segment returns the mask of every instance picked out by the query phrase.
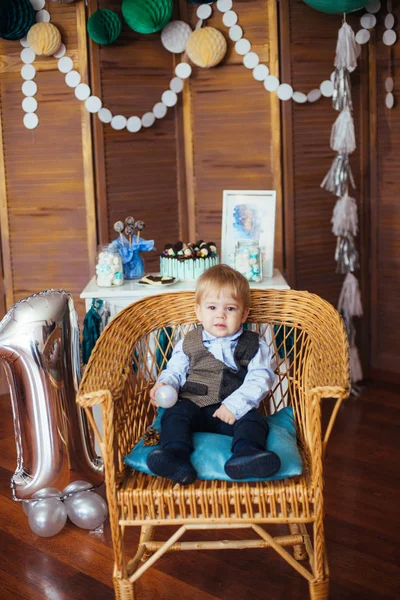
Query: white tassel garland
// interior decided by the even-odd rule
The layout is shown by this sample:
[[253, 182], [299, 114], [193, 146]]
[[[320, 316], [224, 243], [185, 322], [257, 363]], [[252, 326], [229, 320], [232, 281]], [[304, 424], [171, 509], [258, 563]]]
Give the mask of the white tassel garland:
[[332, 226], [332, 231], [335, 236], [347, 236], [349, 232], [356, 238], [358, 231], [358, 218], [356, 200], [346, 194], [346, 195], [338, 199], [334, 208], [333, 215], [331, 220]]
[[350, 271], [346, 276], [344, 280], [338, 303], [338, 311], [343, 314], [345, 318], [350, 318], [357, 315], [359, 317], [363, 315], [362, 303], [361, 302], [361, 297], [358, 280]]
[[350, 366], [351, 382], [355, 383], [363, 379], [363, 375], [358, 349], [356, 345], [352, 345], [349, 349], [349, 358]]
[[336, 49], [335, 63], [335, 67], [339, 69], [344, 68], [351, 72], [357, 67], [357, 46], [354, 31], [345, 21], [339, 31]]
[[337, 152], [351, 154], [356, 148], [356, 144], [354, 122], [351, 112], [347, 105], [340, 113], [332, 127], [331, 133], [330, 144], [332, 149]]

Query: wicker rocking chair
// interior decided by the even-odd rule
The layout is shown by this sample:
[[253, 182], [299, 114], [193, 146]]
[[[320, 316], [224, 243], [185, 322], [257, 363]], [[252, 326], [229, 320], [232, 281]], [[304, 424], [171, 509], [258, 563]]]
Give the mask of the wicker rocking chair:
[[[277, 361], [275, 389], [264, 402], [263, 411], [270, 412], [291, 404], [295, 417], [299, 446], [304, 465], [302, 476], [277, 481], [238, 483], [222, 481], [197, 481], [187, 487], [163, 478], [150, 476], [126, 467], [123, 458], [143, 435], [155, 417], [153, 406], [149, 403], [149, 392], [159, 372], [164, 366], [176, 341], [196, 323], [193, 293], [172, 293], [146, 298], [125, 308], [109, 324], [96, 344], [80, 386], [77, 401], [85, 410], [101, 446], [104, 462], [111, 529], [115, 559], [113, 580], [117, 600], [134, 600], [134, 582], [168, 550], [271, 547], [308, 581], [311, 599], [326, 600], [328, 596], [329, 576], [325, 550], [323, 515], [323, 452], [341, 403], [349, 394], [348, 350], [347, 337], [340, 316], [332, 306], [317, 296], [304, 291], [253, 291], [249, 324], [272, 344]], [[186, 531], [198, 529], [252, 529], [260, 539], [237, 541], [177, 542]], [[124, 532], [129, 525], [142, 527], [137, 554], [129, 560], [124, 553]], [[324, 437], [321, 430], [321, 401], [324, 397], [337, 399]], [[160, 525], [177, 525], [177, 531], [165, 542], [153, 541], [154, 528]], [[99, 433], [91, 411], [94, 405], [102, 406], [103, 434]], [[287, 535], [274, 536], [265, 529], [276, 524], [288, 524]], [[308, 559], [309, 567], [301, 563]], [[291, 554], [285, 547], [292, 547]]]

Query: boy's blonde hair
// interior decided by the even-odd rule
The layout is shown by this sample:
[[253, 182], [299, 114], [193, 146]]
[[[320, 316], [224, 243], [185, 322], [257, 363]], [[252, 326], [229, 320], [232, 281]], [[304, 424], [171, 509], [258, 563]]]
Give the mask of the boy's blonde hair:
[[196, 304], [199, 304], [205, 292], [211, 288], [220, 290], [228, 287], [234, 299], [242, 304], [244, 309], [250, 308], [251, 297], [249, 283], [247, 279], [239, 272], [227, 265], [223, 264], [218, 264], [208, 269], [198, 278], [196, 286], [195, 299]]

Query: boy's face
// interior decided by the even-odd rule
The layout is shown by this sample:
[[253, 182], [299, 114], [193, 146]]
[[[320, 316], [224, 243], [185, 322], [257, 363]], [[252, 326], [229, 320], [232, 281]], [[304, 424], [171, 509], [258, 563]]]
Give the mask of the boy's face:
[[241, 303], [237, 300], [233, 298], [230, 288], [223, 288], [221, 289], [214, 289], [206, 290], [202, 296], [199, 304], [196, 304], [196, 316], [208, 333], [216, 337], [225, 337], [234, 334], [246, 320], [250, 309], [244, 309]]

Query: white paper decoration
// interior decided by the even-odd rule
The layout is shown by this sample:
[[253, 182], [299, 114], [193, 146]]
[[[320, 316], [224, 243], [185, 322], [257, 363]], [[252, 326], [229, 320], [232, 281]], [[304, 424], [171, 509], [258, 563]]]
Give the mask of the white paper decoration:
[[190, 37], [192, 30], [188, 24], [182, 21], [176, 20], [168, 23], [161, 33], [161, 41], [164, 47], [169, 51], [173, 53], [181, 53], [185, 51], [188, 38]]
[[310, 103], [311, 103], [315, 102], [321, 98], [321, 93], [320, 89], [313, 89], [307, 94], [307, 98]]
[[188, 63], [180, 63], [176, 66], [175, 71], [175, 73], [179, 78], [184, 79], [188, 78], [191, 74], [192, 70], [191, 65]]
[[394, 97], [392, 93], [391, 92], [386, 95], [385, 102], [386, 106], [388, 109], [392, 109], [394, 105]]
[[33, 96], [36, 94], [37, 90], [37, 86], [35, 82], [33, 81], [25, 81], [22, 86], [22, 93], [26, 96]]
[[278, 78], [277, 77], [272, 75], [268, 75], [265, 79], [264, 82], [264, 86], [267, 91], [272, 92], [276, 91], [278, 88], [280, 83]]
[[127, 130], [130, 132], [135, 133], [139, 131], [142, 127], [142, 123], [140, 118], [136, 116], [133, 116], [128, 119], [127, 124]]
[[170, 107], [174, 106], [177, 102], [178, 98], [177, 99], [177, 94], [171, 90], [167, 90], [162, 94], [161, 98], [162, 102], [168, 107]]
[[225, 12], [222, 19], [223, 23], [226, 27], [230, 27], [235, 26], [238, 20], [238, 16], [237, 13], [231, 10], [226, 12]]
[[152, 112], [148, 112], [143, 115], [141, 120], [142, 124], [142, 126], [146, 128], [150, 127], [154, 124], [155, 120], [155, 117], [153, 113]]
[[198, 8], [196, 12], [197, 17], [202, 20], [206, 20], [207, 19], [211, 16], [212, 12], [212, 7], [208, 4], [203, 4], [198, 7]]
[[121, 115], [117, 115], [113, 117], [112, 118], [111, 123], [111, 127], [115, 130], [121, 130], [125, 128], [127, 124], [127, 120], [125, 116]]
[[387, 79], [385, 81], [385, 90], [388, 92], [392, 92], [394, 88], [394, 81], [392, 77], [387, 77]]
[[242, 38], [243, 36], [243, 32], [242, 28], [238, 25], [233, 25], [229, 30], [229, 36], [232, 41], [236, 42]]
[[72, 88], [75, 88], [80, 84], [81, 80], [81, 76], [79, 72], [74, 70], [71, 70], [66, 74], [65, 79], [67, 85]]
[[113, 116], [111, 112], [108, 108], [102, 107], [97, 114], [99, 119], [102, 123], [108, 124], [111, 123]]
[[53, 55], [56, 58], [61, 58], [65, 55], [66, 51], [66, 47], [62, 42], [59, 48]]
[[259, 56], [254, 52], [250, 52], [245, 55], [244, 54], [243, 62], [244, 66], [249, 69], [253, 69], [258, 66], [259, 62]]
[[84, 83], [80, 83], [75, 89], [75, 94], [76, 98], [82, 101], [85, 101], [91, 95], [91, 91], [89, 86], [88, 85]]
[[358, 31], [355, 36], [356, 42], [361, 45], [367, 43], [370, 39], [370, 32], [366, 29], [362, 29]]
[[258, 81], [264, 81], [269, 74], [269, 68], [264, 64], [259, 64], [254, 68], [253, 73], [253, 77]]
[[27, 47], [22, 50], [20, 55], [21, 59], [25, 64], [29, 64], [34, 62], [36, 55], [34, 51], [31, 48]]
[[27, 36], [24, 37], [19, 40], [21, 45], [22, 46], [26, 48], [30, 46], [29, 45], [27, 41]]
[[178, 93], [182, 92], [184, 83], [183, 84], [183, 80], [179, 77], [174, 77], [170, 82], [170, 88], [173, 92]]
[[369, 13], [376, 13], [380, 10], [381, 6], [381, 4], [380, 0], [370, 0], [372, 1], [368, 3], [365, 8]]
[[36, 74], [36, 70], [35, 67], [31, 64], [26, 64], [22, 67], [21, 71], [21, 75], [24, 80], [33, 80]]
[[35, 11], [38, 11], [44, 8], [45, 6], [45, 0], [30, 0], [31, 4]]
[[387, 29], [384, 33], [382, 39], [385, 45], [390, 46], [394, 44], [396, 42], [397, 36], [394, 30], [390, 29]]
[[35, 112], [38, 106], [37, 100], [33, 97], [25, 97], [23, 101], [22, 102], [22, 107], [24, 111], [24, 112], [28, 113]]
[[284, 84], [280, 84], [277, 90], [277, 95], [280, 100], [285, 101], [286, 101], [292, 98], [293, 94], [293, 88], [289, 84], [283, 83]]
[[297, 91], [293, 93], [293, 100], [297, 103], [302, 104], [307, 102], [307, 95], [301, 92], [297, 92]]
[[238, 40], [235, 45], [235, 49], [236, 53], [240, 55], [244, 55], [251, 51], [251, 46], [250, 41], [245, 38], [241, 38], [243, 39]]
[[97, 113], [102, 107], [102, 102], [100, 98], [96, 96], [89, 96], [85, 102], [85, 106], [89, 113]]
[[394, 16], [392, 13], [390, 13], [386, 15], [385, 20], [385, 28], [388, 29], [392, 29], [394, 26], [395, 21]]
[[233, 4], [232, 0], [218, 0], [216, 5], [218, 10], [221, 12], [226, 12], [232, 9]]
[[23, 119], [23, 123], [24, 125], [27, 129], [32, 129], [36, 128], [39, 122], [38, 116], [33, 112], [29, 113], [26, 113]]
[[360, 22], [361, 26], [365, 29], [371, 29], [375, 27], [376, 23], [376, 18], [373, 14], [367, 13], [361, 17]]
[[72, 70], [73, 66], [73, 62], [71, 58], [64, 56], [58, 60], [58, 67], [59, 71], [63, 73], [67, 73]]
[[161, 119], [165, 117], [167, 113], [167, 106], [162, 102], [158, 102], [153, 108], [153, 114], [154, 114], [156, 118]]
[[320, 88], [321, 94], [325, 97], [332, 97], [334, 89], [334, 88], [333, 84], [331, 80], [326, 80], [321, 83]]
[[50, 13], [46, 10], [41, 10], [36, 13], [36, 22], [50, 22]]

